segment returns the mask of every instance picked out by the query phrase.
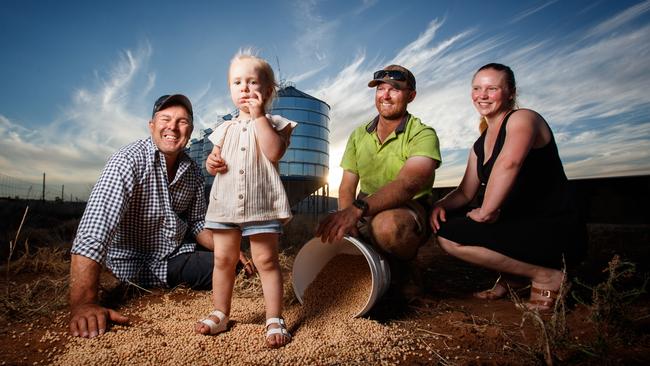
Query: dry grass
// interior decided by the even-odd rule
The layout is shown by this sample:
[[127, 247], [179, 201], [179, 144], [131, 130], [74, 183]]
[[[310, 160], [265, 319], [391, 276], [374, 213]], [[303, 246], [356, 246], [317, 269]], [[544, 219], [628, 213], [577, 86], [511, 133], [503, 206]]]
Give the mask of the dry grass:
[[67, 278], [58, 280], [47, 278], [38, 279], [31, 283], [15, 287], [10, 296], [3, 296], [0, 302], [0, 317], [4, 322], [19, 320], [25, 320], [32, 319], [37, 316], [50, 314], [67, 306], [67, 291], [68, 283]]
[[10, 263], [7, 268], [12, 275], [29, 274], [44, 274], [56, 277], [67, 274], [69, 270], [69, 262], [66, 249], [58, 247], [49, 248], [45, 247], [37, 248], [33, 255], [30, 251], [28, 242], [26, 240], [25, 245], [25, 253], [18, 259]]
[[[558, 295], [551, 313], [549, 314], [540, 313], [537, 309], [529, 309], [524, 300], [520, 299], [516, 292], [510, 289], [510, 293], [516, 305], [522, 312], [522, 320], [521, 327], [528, 320], [532, 321], [538, 333], [536, 341], [532, 347], [521, 347], [528, 348], [532, 358], [540, 361], [549, 366], [554, 364], [558, 361], [557, 357], [558, 351], [566, 346], [569, 339], [569, 332], [566, 321], [566, 297], [570, 288], [566, 281], [561, 284]], [[566, 271], [564, 273], [566, 279]]]
[[[11, 259], [18, 243], [18, 239], [26, 217], [28, 212], [29, 207], [27, 206], [25, 209], [24, 213], [14, 239], [9, 241], [9, 247], [7, 259], [6, 270], [6, 282], [9, 283], [9, 273], [10, 269]], [[9, 288], [7, 287], [6, 295], [9, 296]], [[25, 245], [27, 248], [27, 241], [25, 241]]]
[[302, 213], [294, 215], [291, 221], [284, 227], [284, 235], [281, 236], [281, 246], [284, 250], [288, 250], [291, 254], [295, 254], [306, 243], [313, 238], [318, 224], [319, 220], [323, 218], [325, 214], [318, 215], [309, 213]]
[[[533, 360], [547, 365], [562, 364], [568, 361], [565, 357], [570, 358], [574, 362], [587, 355], [586, 363], [597, 362], [618, 364], [617, 357], [609, 351], [624, 348], [626, 344], [633, 344], [634, 338], [641, 335], [633, 330], [641, 318], [629, 306], [645, 292], [648, 281], [647, 274], [638, 286], [630, 285], [625, 289], [624, 283], [637, 277], [635, 264], [621, 260], [616, 254], [603, 272], [607, 273], [606, 280], [594, 286], [585, 285], [577, 278], [573, 281], [591, 291], [591, 301], [586, 301], [579, 297], [576, 291], [571, 292], [572, 297], [587, 308], [592, 328], [586, 333], [595, 334], [595, 338], [579, 341], [579, 337], [571, 337], [577, 329], [569, 329], [567, 318], [568, 311], [566, 300], [569, 294], [570, 286], [563, 284], [551, 313], [541, 313], [536, 310], [528, 309], [515, 292], [511, 291], [511, 295], [522, 312], [522, 329], [525, 321], [531, 321], [535, 327], [537, 335], [534, 344], [518, 344], [517, 348], [522, 354], [527, 355]], [[584, 333], [586, 329], [582, 328], [579, 332]], [[574, 351], [580, 352], [577, 356]]]
[[631, 304], [637, 300], [640, 296], [647, 293], [648, 274], [641, 276], [637, 273], [635, 264], [621, 259], [619, 255], [615, 255], [603, 271], [608, 276], [604, 281], [594, 286], [590, 286], [577, 279], [577, 284], [591, 291], [591, 301], [586, 301], [574, 293], [574, 298], [580, 303], [590, 308], [590, 320], [595, 329], [596, 337], [592, 342], [585, 344], [576, 344], [575, 348], [594, 358], [601, 359], [608, 359], [610, 350], [632, 342], [637, 335], [634, 330], [643, 318], [648, 318], [648, 314], [639, 314], [631, 309]]
[[[255, 298], [263, 296], [261, 281], [258, 273], [255, 273], [252, 277], [247, 277], [243, 269], [242, 269], [235, 278], [235, 283], [233, 291], [237, 297], [246, 298]], [[284, 299], [287, 304], [294, 301], [293, 296], [293, 291], [290, 279], [293, 262], [294, 257], [282, 251], [279, 255], [279, 260], [284, 280]], [[251, 257], [248, 253], [246, 257]]]
[[[58, 248], [39, 248], [34, 255], [30, 253], [28, 245], [26, 241], [26, 251], [20, 258], [6, 265], [6, 272], [10, 277], [5, 283], [6, 289], [0, 299], [0, 320], [4, 321], [15, 320], [28, 320], [40, 315], [50, 314], [67, 306], [68, 273], [69, 262], [65, 257], [65, 250]], [[21, 281], [11, 281], [14, 276], [21, 276]]]

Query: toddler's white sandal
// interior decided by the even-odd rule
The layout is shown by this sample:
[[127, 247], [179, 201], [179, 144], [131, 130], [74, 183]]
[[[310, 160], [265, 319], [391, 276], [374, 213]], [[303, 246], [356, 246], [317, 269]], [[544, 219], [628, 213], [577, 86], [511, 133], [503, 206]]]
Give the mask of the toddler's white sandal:
[[212, 319], [208, 318], [203, 319], [199, 321], [201, 323], [209, 327], [210, 330], [209, 335], [214, 335], [226, 331], [229, 320], [228, 316], [219, 310], [215, 310], [208, 315], [210, 316], [214, 316], [219, 319], [219, 323], [215, 323]]
[[[283, 318], [279, 317], [272, 318], [268, 318], [266, 321], [266, 338], [267, 346], [271, 347], [275, 346], [269, 344], [268, 339], [271, 335], [280, 334], [288, 338], [288, 341], [275, 347], [280, 347], [285, 345], [291, 342], [292, 337], [286, 328], [286, 326]], [[276, 324], [280, 327], [276, 328], [268, 328], [272, 324]]]

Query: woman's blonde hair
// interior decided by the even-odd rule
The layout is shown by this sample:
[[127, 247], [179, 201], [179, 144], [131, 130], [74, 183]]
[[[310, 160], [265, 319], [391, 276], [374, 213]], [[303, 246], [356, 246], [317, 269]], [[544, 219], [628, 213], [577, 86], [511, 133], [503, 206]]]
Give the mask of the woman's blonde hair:
[[265, 110], [269, 110], [273, 100], [277, 94], [277, 84], [272, 67], [270, 65], [267, 61], [259, 57], [257, 51], [250, 47], [238, 49], [238, 51], [231, 60], [228, 75], [228, 83], [230, 83], [230, 68], [235, 62], [245, 60], [253, 60], [256, 64], [256, 68], [260, 74], [260, 80], [262, 83], [263, 87], [268, 88], [266, 93], [264, 93], [264, 97], [266, 98], [264, 106]]
[[[474, 75], [472, 79], [473, 80], [479, 72], [488, 69], [492, 69], [498, 71], [503, 72], [505, 76], [507, 88], [511, 94], [511, 98], [508, 104], [508, 109], [513, 109], [517, 108], [517, 101], [516, 82], [514, 74], [511, 68], [505, 65], [498, 63], [489, 63], [479, 68]], [[485, 117], [481, 116], [479, 126], [479, 130], [481, 134], [488, 128], [487, 121]]]

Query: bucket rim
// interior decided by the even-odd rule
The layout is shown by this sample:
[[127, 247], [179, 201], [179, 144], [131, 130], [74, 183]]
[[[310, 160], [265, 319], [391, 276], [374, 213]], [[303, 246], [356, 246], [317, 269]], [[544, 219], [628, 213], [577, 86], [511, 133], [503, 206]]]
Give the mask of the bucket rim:
[[[375, 304], [378, 299], [382, 297], [390, 284], [391, 278], [390, 268], [382, 255], [371, 246], [358, 238], [346, 234], [341, 240], [335, 243], [341, 245], [341, 242], [346, 242], [353, 247], [365, 258], [371, 277], [371, 290], [365, 303], [362, 309], [352, 317], [359, 317], [365, 315]], [[306, 247], [320, 244], [327, 245], [331, 245], [321, 241], [319, 237], [314, 237], [303, 246], [294, 259], [294, 266], [292, 272], [292, 286], [294, 294], [301, 304], [304, 302], [303, 296], [306, 289], [313, 281], [315, 277], [302, 288], [304, 286], [297, 286], [295, 266], [303, 251]], [[325, 261], [322, 267], [318, 270], [317, 275], [332, 258], [340, 253], [336, 253]], [[303, 292], [302, 296], [299, 292]]]

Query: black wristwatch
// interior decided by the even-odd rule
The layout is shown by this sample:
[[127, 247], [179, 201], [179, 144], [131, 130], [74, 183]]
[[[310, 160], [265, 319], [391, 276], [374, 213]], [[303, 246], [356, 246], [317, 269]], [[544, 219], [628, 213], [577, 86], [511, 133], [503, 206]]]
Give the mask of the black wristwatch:
[[355, 199], [352, 203], [355, 207], [360, 209], [362, 212], [362, 217], [365, 216], [369, 208], [369, 206], [367, 202], [361, 199]]

